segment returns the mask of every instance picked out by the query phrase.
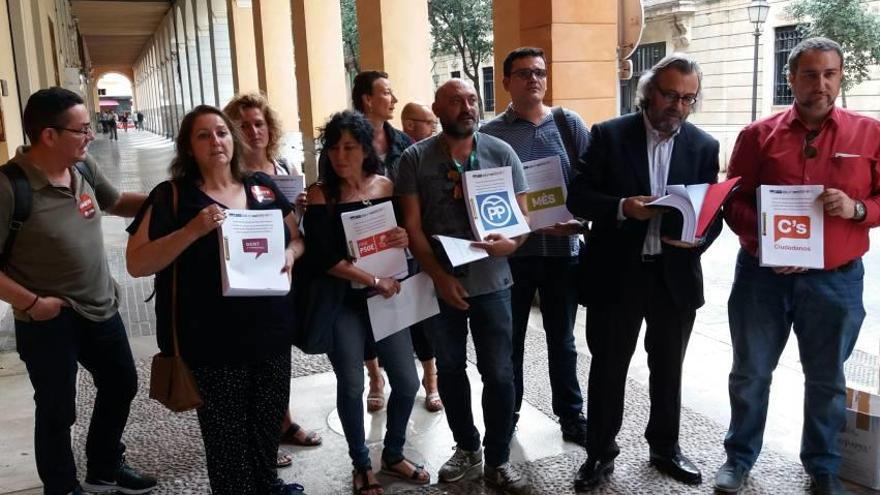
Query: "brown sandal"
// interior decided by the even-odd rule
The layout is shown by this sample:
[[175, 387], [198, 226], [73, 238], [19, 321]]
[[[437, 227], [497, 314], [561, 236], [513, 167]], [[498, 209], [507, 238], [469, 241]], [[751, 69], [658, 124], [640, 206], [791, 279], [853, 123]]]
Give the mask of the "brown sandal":
[[[377, 483], [370, 483], [367, 474], [372, 469], [366, 468], [357, 468], [353, 471], [352, 490], [353, 495], [363, 495], [372, 490], [379, 490], [380, 495], [384, 495], [384, 490], [381, 484]], [[358, 483], [359, 479], [362, 483], [358, 488]]]
[[291, 455], [285, 453], [279, 452], [276, 458], [276, 468], [285, 468], [291, 466], [293, 462]]
[[[404, 457], [398, 461], [393, 463], [386, 462], [383, 458], [382, 462], [381, 473], [393, 477], [398, 478], [417, 485], [425, 485], [430, 484], [430, 475], [423, 466], [415, 463]], [[403, 471], [396, 469], [404, 465], [404, 463], [409, 463], [413, 468], [412, 473], [408, 475]]]
[[299, 424], [292, 422], [290, 427], [281, 435], [281, 443], [309, 447], [318, 446], [322, 444], [322, 439], [318, 433], [314, 431], [308, 431], [303, 439], [301, 439], [296, 435], [302, 428]]

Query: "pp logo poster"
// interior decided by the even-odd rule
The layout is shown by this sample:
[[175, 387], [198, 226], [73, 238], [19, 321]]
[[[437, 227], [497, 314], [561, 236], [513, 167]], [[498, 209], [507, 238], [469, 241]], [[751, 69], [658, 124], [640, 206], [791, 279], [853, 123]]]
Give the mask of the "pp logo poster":
[[479, 213], [480, 219], [485, 230], [494, 230], [517, 224], [516, 218], [513, 212], [509, 196], [507, 191], [502, 191], [488, 194], [477, 195], [476, 200]]

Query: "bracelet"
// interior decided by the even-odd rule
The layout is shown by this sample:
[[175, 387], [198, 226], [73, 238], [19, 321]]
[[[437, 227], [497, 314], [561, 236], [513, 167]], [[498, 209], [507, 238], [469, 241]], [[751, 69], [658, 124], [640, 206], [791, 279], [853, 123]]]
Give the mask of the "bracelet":
[[40, 296], [39, 295], [35, 295], [35, 297], [31, 304], [22, 310], [22, 312], [27, 313], [36, 305], [40, 298]]

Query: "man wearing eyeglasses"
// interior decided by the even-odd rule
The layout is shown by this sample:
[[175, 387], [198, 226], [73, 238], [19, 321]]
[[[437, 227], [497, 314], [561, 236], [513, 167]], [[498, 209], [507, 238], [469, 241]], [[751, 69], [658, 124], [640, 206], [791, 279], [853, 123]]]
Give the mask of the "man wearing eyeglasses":
[[[771, 377], [793, 327], [805, 377], [804, 418], [800, 458], [812, 481], [814, 492], [825, 494], [847, 493], [837, 478], [840, 462], [836, 439], [845, 421], [845, 380], [843, 365], [854, 348], [865, 313], [862, 299], [864, 270], [860, 259], [869, 248], [869, 229], [880, 224], [880, 127], [879, 121], [834, 106], [843, 77], [844, 59], [839, 44], [826, 38], [809, 38], [791, 50], [788, 60], [788, 79], [795, 101], [790, 109], [756, 121], [741, 131], [730, 160], [728, 175], [742, 177], [741, 187], [724, 212], [727, 222], [740, 238], [741, 247], [728, 308], [734, 358], [729, 380], [731, 420], [724, 444], [728, 459], [715, 476], [715, 487], [730, 494], [738, 491], [761, 450]], [[825, 189], [819, 200], [824, 204], [824, 270], [808, 270], [797, 267], [770, 268], [758, 266], [756, 189], [761, 185], [823, 185]]]
[[576, 474], [575, 487], [578, 491], [590, 490], [603, 482], [614, 470], [614, 458], [620, 453], [615, 438], [621, 427], [627, 373], [643, 320], [646, 324], [645, 346], [649, 365], [650, 414], [645, 435], [650, 448], [649, 462], [660, 471], [685, 484], [699, 484], [702, 478], [699, 469], [682, 453], [679, 444], [680, 405], [682, 365], [697, 309], [704, 304], [700, 256], [721, 230], [722, 223], [716, 220], [706, 237], [693, 245], [675, 240], [676, 217], [645, 205], [664, 193], [667, 185], [713, 183], [717, 181], [719, 144], [716, 140], [686, 121], [699, 98], [702, 77], [698, 64], [686, 54], [672, 54], [659, 62], [641, 77], [638, 86], [639, 112], [594, 125], [580, 174], [572, 180], [567, 204], [573, 215], [593, 221], [585, 259], [587, 278], [587, 342], [592, 355], [589, 379], [587, 423], [587, 459]]
[[[586, 420], [582, 414], [583, 400], [577, 377], [577, 354], [573, 332], [578, 304], [576, 280], [580, 244], [578, 236], [584, 228], [580, 221], [570, 220], [533, 233], [509, 259], [514, 284], [511, 290], [513, 325], [513, 358], [516, 392], [514, 423], [516, 427], [523, 398], [523, 368], [526, 335], [532, 302], [538, 291], [547, 349], [553, 412], [558, 416], [564, 440], [586, 446]], [[543, 102], [547, 87], [546, 61], [542, 48], [523, 47], [509, 52], [503, 64], [503, 86], [510, 93], [511, 103], [503, 113], [482, 127], [479, 131], [498, 137], [511, 145], [521, 161], [526, 162], [551, 156], [558, 156], [566, 183], [572, 176], [572, 158], [586, 153], [589, 142], [589, 133], [582, 119], [571, 110], [557, 109], [558, 115]], [[558, 117], [564, 118], [563, 129], [559, 128]]]
[[410, 102], [404, 106], [401, 113], [402, 129], [415, 143], [432, 136], [436, 131], [438, 122], [436, 117], [428, 106], [424, 104], [416, 102]]
[[[137, 387], [137, 376], [123, 323], [117, 310], [119, 300], [118, 289], [111, 275], [104, 251], [101, 218], [103, 213], [133, 217], [146, 197], [142, 194], [119, 193], [106, 179], [86, 151], [93, 138], [89, 114], [80, 95], [58, 87], [38, 91], [30, 97], [23, 113], [23, 126], [32, 145], [19, 148], [15, 157], [2, 168], [23, 173], [13, 183], [4, 172], [0, 177], [0, 298], [14, 308], [17, 351], [25, 364], [35, 392], [35, 461], [46, 494], [79, 494], [83, 488], [90, 492], [148, 493], [157, 485], [155, 479], [135, 473], [126, 463], [121, 437]], [[91, 373], [98, 390], [86, 445], [87, 473], [82, 489], [78, 483], [70, 439], [70, 428], [76, 420], [75, 399], [78, 363]], [[30, 217], [15, 228], [14, 242], [9, 242], [14, 199], [20, 199], [22, 191], [13, 189], [22, 179], [30, 190]], [[87, 179], [76, 167], [77, 162], [83, 162], [91, 177]]]

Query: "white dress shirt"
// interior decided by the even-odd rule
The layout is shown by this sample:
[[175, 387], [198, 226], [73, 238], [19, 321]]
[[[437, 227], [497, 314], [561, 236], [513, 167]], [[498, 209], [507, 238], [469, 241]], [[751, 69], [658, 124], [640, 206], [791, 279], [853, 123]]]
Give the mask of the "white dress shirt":
[[[647, 140], [647, 154], [651, 195], [657, 197], [665, 195], [670, 164], [675, 138], [679, 132], [680, 128], [671, 136], [667, 138], [663, 138], [658, 131], [654, 129], [646, 115], [643, 114]], [[662, 243], [660, 239], [660, 229], [662, 216], [658, 215], [650, 219], [642, 251], [642, 255], [654, 255], [662, 253]], [[626, 198], [621, 198], [618, 209], [618, 221], [627, 219], [623, 213], [623, 204]]]

